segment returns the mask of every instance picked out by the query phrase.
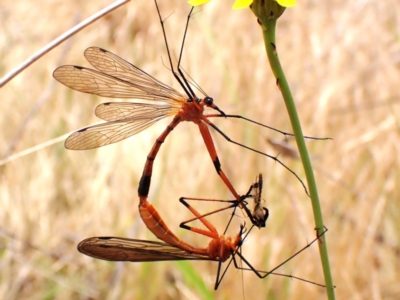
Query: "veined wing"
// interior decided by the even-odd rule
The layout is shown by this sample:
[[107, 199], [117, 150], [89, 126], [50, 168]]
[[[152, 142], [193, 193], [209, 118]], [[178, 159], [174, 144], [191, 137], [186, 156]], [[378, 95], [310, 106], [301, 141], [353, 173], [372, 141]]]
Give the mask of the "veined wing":
[[127, 81], [89, 68], [69, 65], [58, 67], [53, 73], [53, 77], [61, 83], [75, 90], [86, 93], [98, 95], [99, 96], [115, 98], [131, 98], [155, 101], [161, 101], [177, 107], [181, 105], [185, 100], [184, 96], [166, 85], [161, 85], [157, 82], [152, 81], [147, 77], [138, 78], [138, 80], [134, 82]]
[[163, 83], [139, 68], [130, 63], [118, 56], [104, 49], [97, 47], [90, 47], [85, 50], [84, 55], [93, 67], [102, 72], [107, 74], [124, 80], [140, 86], [140, 88], [152, 94], [156, 94], [160, 92], [160, 90], [166, 92], [168, 96], [174, 99], [181, 99], [183, 95], [171, 87]]
[[269, 212], [267, 211], [269, 210], [264, 207], [262, 207], [263, 203], [264, 202], [262, 198], [263, 178], [262, 173], [258, 173], [260, 174], [257, 177], [256, 182], [252, 185], [252, 189], [254, 189], [253, 200], [254, 198], [254, 203], [253, 214], [254, 220], [257, 220], [258, 222], [259, 227], [265, 227], [265, 224], [268, 217]]
[[120, 102], [108, 102], [100, 104], [96, 107], [95, 114], [100, 118], [107, 121], [115, 121], [122, 120], [134, 122], [138, 120], [150, 118], [158, 120], [162, 118], [170, 115], [174, 115], [178, 113], [179, 109], [174, 108], [169, 105], [142, 103]]
[[213, 260], [206, 256], [197, 254], [193, 254], [181, 249], [162, 242], [112, 237], [93, 237], [81, 241], [78, 246], [78, 251], [86, 255], [99, 259], [114, 261], [148, 262], [155, 261], [182, 260]]
[[147, 128], [165, 116], [162, 116], [157, 119], [153, 118], [117, 121], [109, 122], [88, 127], [87, 127], [75, 132], [69, 136], [65, 142], [65, 148], [72, 150], [83, 150], [92, 149], [118, 142], [127, 138]]

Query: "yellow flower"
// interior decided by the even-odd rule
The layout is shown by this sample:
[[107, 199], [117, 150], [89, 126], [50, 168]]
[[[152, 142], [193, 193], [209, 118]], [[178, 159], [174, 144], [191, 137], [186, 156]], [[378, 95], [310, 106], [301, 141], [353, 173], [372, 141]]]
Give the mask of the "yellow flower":
[[211, 0], [189, 0], [188, 3], [193, 6], [196, 6], [204, 4], [210, 1]]
[[291, 7], [296, 6], [296, 0], [277, 0], [278, 4], [284, 7]]
[[232, 9], [239, 9], [248, 8], [251, 4], [254, 1], [252, 0], [236, 0], [234, 4], [233, 5]]
[[[236, 0], [232, 8], [235, 9], [240, 9], [249, 7], [252, 4], [253, 0]], [[296, 5], [296, 0], [276, 0], [277, 3], [283, 7], [292, 7]], [[211, 0], [188, 0], [188, 3], [193, 6], [198, 6], [206, 3], [210, 1]]]

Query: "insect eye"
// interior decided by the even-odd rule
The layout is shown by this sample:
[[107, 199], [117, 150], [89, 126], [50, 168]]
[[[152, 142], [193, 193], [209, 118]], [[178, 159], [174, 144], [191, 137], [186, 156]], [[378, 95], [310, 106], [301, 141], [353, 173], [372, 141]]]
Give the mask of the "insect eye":
[[208, 106], [213, 104], [213, 98], [212, 98], [208, 96], [204, 98], [204, 103]]

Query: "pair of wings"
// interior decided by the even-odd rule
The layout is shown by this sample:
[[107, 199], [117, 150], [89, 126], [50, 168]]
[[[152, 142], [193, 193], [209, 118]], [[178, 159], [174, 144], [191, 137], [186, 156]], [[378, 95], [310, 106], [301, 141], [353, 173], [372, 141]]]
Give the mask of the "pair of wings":
[[53, 73], [53, 77], [61, 83], [75, 90], [104, 97], [119, 98], [132, 98], [158, 102], [156, 104], [144, 103], [111, 102], [100, 104], [95, 111], [96, 116], [106, 121], [106, 123], [88, 127], [80, 130], [69, 136], [65, 143], [66, 149], [81, 150], [92, 149], [120, 141], [142, 131], [162, 118], [176, 114], [186, 100], [182, 94], [116, 55], [106, 50], [96, 47], [91, 47], [85, 50], [84, 56], [96, 70], [83, 67], [67, 65], [57, 68]]
[[112, 237], [93, 237], [81, 241], [78, 245], [78, 251], [86, 255], [99, 259], [111, 261], [120, 261], [143, 262], [161, 261], [182, 260], [206, 260], [217, 261], [204, 255], [190, 253], [177, 247], [162, 242]]
[[[96, 116], [106, 121], [106, 123], [88, 127], [80, 130], [71, 135], [65, 142], [65, 148], [79, 150], [96, 148], [123, 140], [145, 129], [164, 117], [176, 114], [186, 100], [182, 94], [109, 51], [92, 46], [85, 51], [84, 56], [96, 70], [77, 66], [68, 65], [57, 68], [53, 74], [54, 78], [63, 84], [75, 90], [104, 97], [119, 98], [132, 98], [158, 102], [157, 104], [143, 103], [109, 102], [98, 105], [95, 111]], [[187, 252], [179, 248], [161, 242], [111, 237], [95, 237], [83, 240], [78, 246], [78, 250], [82, 253], [96, 258], [113, 261], [132, 261], [139, 262], [169, 260], [213, 260], [206, 256]]]

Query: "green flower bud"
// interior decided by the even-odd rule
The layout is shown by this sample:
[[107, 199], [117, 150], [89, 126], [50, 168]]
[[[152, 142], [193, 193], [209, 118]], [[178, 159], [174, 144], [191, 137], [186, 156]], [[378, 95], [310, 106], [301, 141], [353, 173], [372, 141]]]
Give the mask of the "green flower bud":
[[253, 12], [262, 24], [266, 24], [266, 21], [272, 19], [277, 19], [282, 15], [285, 10], [285, 7], [280, 6], [276, 0], [254, 0], [251, 6], [250, 6]]

